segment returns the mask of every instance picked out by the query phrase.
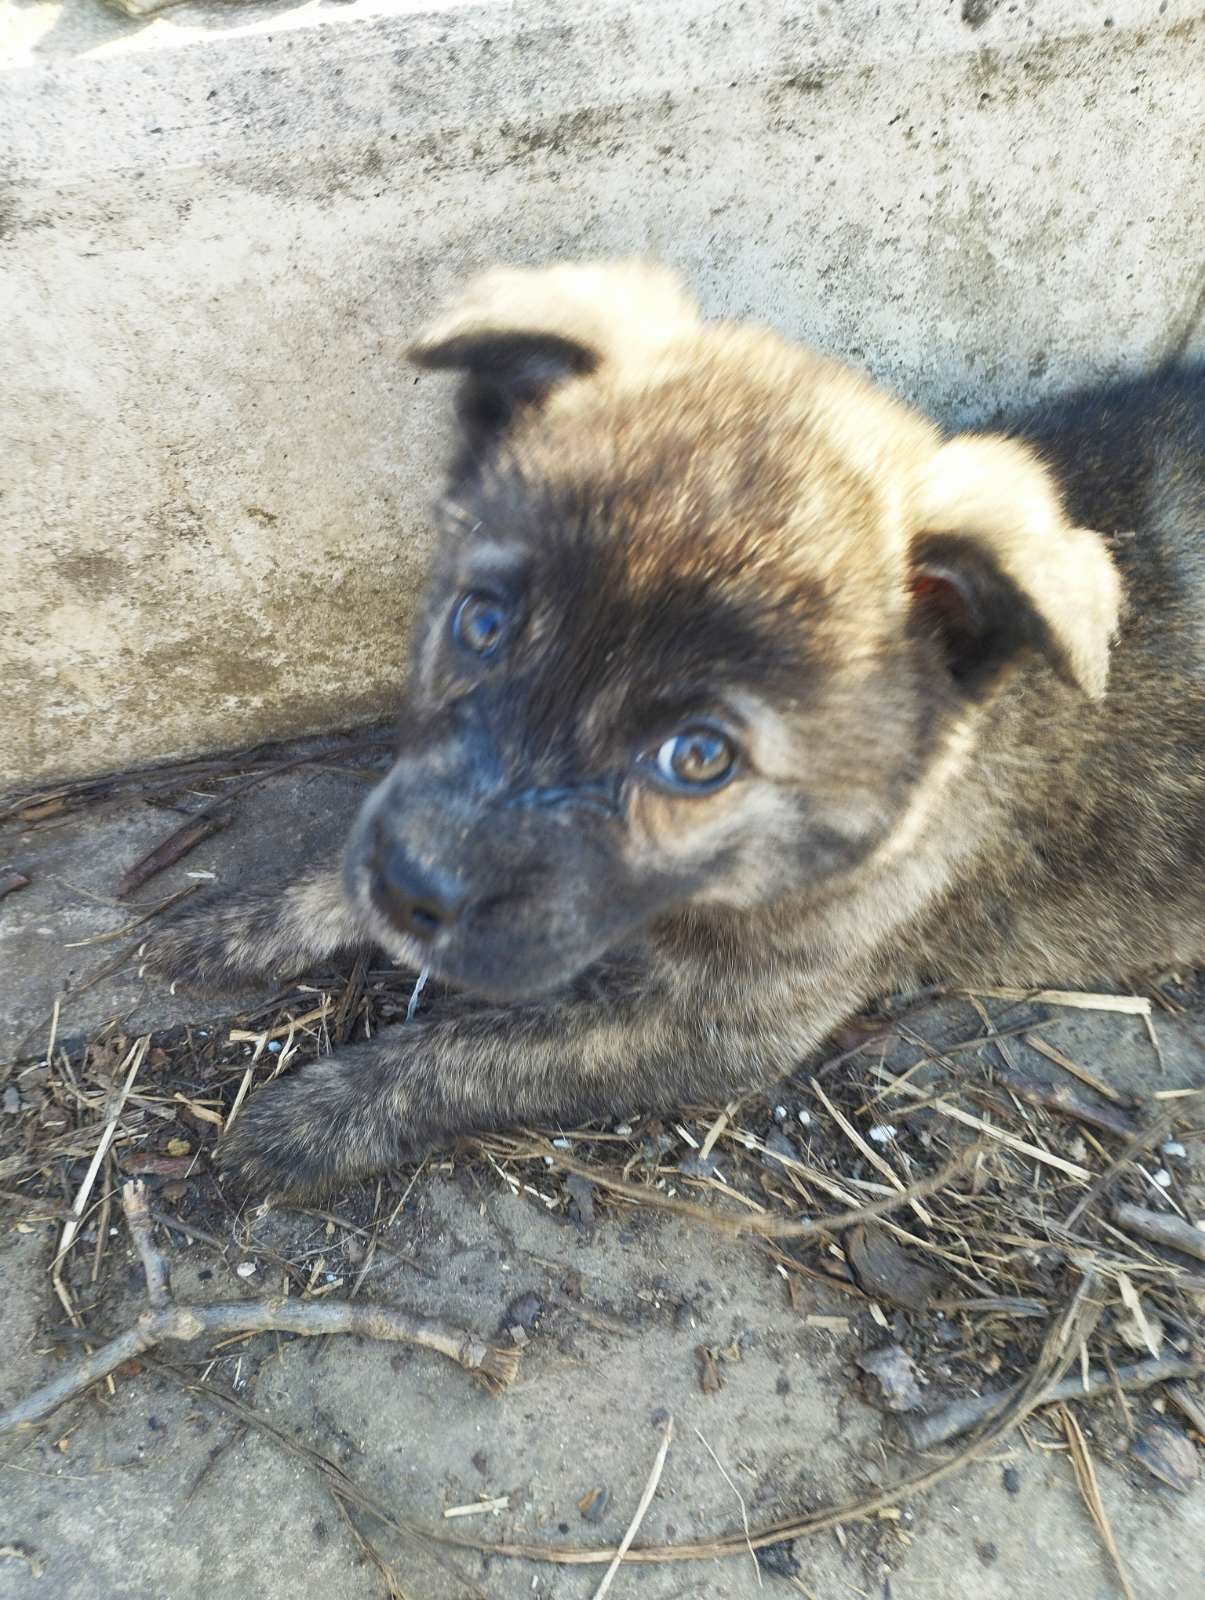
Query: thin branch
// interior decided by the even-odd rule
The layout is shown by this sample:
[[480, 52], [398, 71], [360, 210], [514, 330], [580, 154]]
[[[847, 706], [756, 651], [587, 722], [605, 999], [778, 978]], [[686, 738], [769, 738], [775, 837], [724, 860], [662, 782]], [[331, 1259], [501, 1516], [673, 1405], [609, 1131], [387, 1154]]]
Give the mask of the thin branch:
[[128, 867], [121, 875], [116, 890], [118, 898], [124, 899], [161, 871], [177, 863], [204, 841], [226, 827], [231, 820], [230, 816], [210, 813], [191, 818]]
[[1166, 1136], [1176, 1118], [1173, 1109], [1165, 1109], [1145, 1128], [1140, 1130], [1128, 1140], [1125, 1146], [1105, 1171], [1096, 1178], [1065, 1220], [1064, 1226], [1071, 1231], [1083, 1215], [1091, 1211], [1133, 1159], [1155, 1145]]
[[[940, 1411], [905, 1424], [910, 1446], [919, 1451], [944, 1443], [968, 1431], [1003, 1409], [1014, 1390], [1001, 1390], [955, 1401]], [[1137, 1392], [1172, 1379], [1193, 1377], [1205, 1371], [1205, 1362], [1176, 1357], [1164, 1357], [1124, 1365], [1115, 1369], [1116, 1384], [1122, 1391]], [[1090, 1368], [1086, 1379], [1080, 1374], [1064, 1380], [1050, 1391], [1048, 1401], [1055, 1402], [1090, 1399], [1112, 1390], [1113, 1380], [1105, 1369]]]
[[992, 1068], [995, 1079], [1024, 1101], [1037, 1105], [1058, 1115], [1079, 1121], [1093, 1128], [1124, 1138], [1131, 1138], [1139, 1131], [1133, 1121], [1118, 1110], [1089, 1105], [1066, 1084], [1051, 1085], [1038, 1082], [1007, 1066], [997, 1066]]
[[504, 1391], [517, 1375], [519, 1350], [494, 1346], [467, 1332], [393, 1306], [325, 1300], [306, 1301], [277, 1297], [194, 1306], [172, 1302], [166, 1266], [153, 1238], [145, 1185], [136, 1180], [123, 1185], [122, 1198], [130, 1231], [142, 1259], [150, 1305], [133, 1326], [69, 1366], [59, 1376], [0, 1415], [0, 1435], [31, 1427], [126, 1363], [165, 1342], [188, 1342], [204, 1335], [225, 1336], [241, 1333], [281, 1332], [310, 1337], [344, 1333], [393, 1342], [405, 1342], [432, 1349], [461, 1365], [492, 1394]]
[[738, 1487], [701, 1431], [696, 1427], [694, 1431], [715, 1464], [721, 1475], [737, 1499], [740, 1508], [746, 1544], [753, 1566], [758, 1588], [763, 1589], [762, 1568], [750, 1539], [750, 1528], [746, 1503]]
[[623, 1538], [593, 1596], [593, 1600], [604, 1600], [646, 1514], [660, 1481], [668, 1452], [673, 1436], [673, 1420], [672, 1416], [665, 1421], [662, 1439], [636, 1510]]
[[1101, 1494], [1094, 1464], [1086, 1441], [1077, 1418], [1063, 1405], [1059, 1410], [1060, 1421], [1070, 1450], [1073, 1468], [1082, 1497], [1111, 1559], [1126, 1600], [1135, 1600], [1135, 1595], [1123, 1562]]
[[0, 1415], [0, 1435], [41, 1422], [59, 1407], [126, 1363], [165, 1342], [187, 1342], [203, 1336], [227, 1336], [239, 1333], [279, 1332], [311, 1337], [332, 1334], [354, 1334], [386, 1341], [411, 1343], [439, 1352], [466, 1369], [491, 1392], [499, 1393], [511, 1384], [517, 1372], [519, 1350], [490, 1346], [472, 1334], [387, 1305], [269, 1298], [199, 1306], [169, 1305], [142, 1313], [136, 1324]]
[[1205, 1231], [1177, 1217], [1154, 1211], [1129, 1203], [1119, 1203], [1113, 1209], [1113, 1219], [1119, 1227], [1144, 1239], [1164, 1245], [1205, 1262]]
[[128, 1181], [122, 1185], [122, 1202], [128, 1226], [142, 1263], [149, 1303], [152, 1310], [161, 1310], [169, 1304], [171, 1297], [170, 1274], [166, 1261], [154, 1242], [151, 1215], [147, 1199], [145, 1184], [140, 1181]]

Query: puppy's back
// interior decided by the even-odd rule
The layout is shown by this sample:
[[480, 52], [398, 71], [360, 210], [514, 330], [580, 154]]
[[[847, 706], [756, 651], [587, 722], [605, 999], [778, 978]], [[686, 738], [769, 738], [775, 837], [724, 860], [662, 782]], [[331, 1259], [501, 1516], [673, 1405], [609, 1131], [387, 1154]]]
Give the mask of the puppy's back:
[[1130, 625], [1143, 633], [1145, 648], [1205, 680], [1205, 362], [1067, 395], [1019, 416], [1007, 430], [1033, 443], [1058, 477], [1072, 520], [1109, 536], [1130, 592]]

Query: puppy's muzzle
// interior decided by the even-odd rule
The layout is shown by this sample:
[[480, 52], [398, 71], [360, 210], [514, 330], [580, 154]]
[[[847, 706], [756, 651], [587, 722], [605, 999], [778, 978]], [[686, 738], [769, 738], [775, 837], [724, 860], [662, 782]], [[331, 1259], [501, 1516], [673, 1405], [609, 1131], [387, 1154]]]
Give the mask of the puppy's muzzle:
[[397, 841], [387, 837], [378, 823], [374, 828], [372, 845], [368, 856], [369, 892], [375, 907], [393, 926], [421, 943], [427, 944], [454, 925], [461, 917], [468, 900], [467, 888], [455, 875], [443, 868], [418, 866]]

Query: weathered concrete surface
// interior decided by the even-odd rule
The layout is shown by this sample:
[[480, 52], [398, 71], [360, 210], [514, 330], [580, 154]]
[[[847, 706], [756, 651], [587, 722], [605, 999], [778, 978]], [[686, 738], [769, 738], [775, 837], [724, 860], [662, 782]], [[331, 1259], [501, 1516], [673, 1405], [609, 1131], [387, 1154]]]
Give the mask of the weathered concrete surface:
[[[673, 1411], [676, 1439], [642, 1533], [650, 1541], [698, 1539], [740, 1528], [739, 1491], [756, 1526], [791, 1508], [871, 1494], [883, 1470], [880, 1415], [854, 1395], [845, 1368], [868, 1338], [860, 1318], [845, 1335], [805, 1325], [807, 1315], [845, 1315], [849, 1305], [823, 1289], [807, 1290], [793, 1313], [769, 1264], [679, 1224], [642, 1226], [633, 1234], [609, 1216], [588, 1245], [505, 1191], [476, 1192], [439, 1175], [421, 1183], [415, 1216], [391, 1229], [386, 1246], [411, 1254], [436, 1280], [406, 1267], [374, 1276], [371, 1292], [492, 1332], [517, 1294], [538, 1293], [548, 1310], [525, 1356], [522, 1384], [493, 1402], [437, 1357], [348, 1340], [286, 1344], [243, 1395], [265, 1420], [328, 1456], [398, 1513], [438, 1524], [445, 1508], [505, 1494], [510, 1509], [453, 1525], [477, 1538], [613, 1547], [630, 1521], [659, 1441], [658, 1412]], [[239, 1437], [235, 1422], [162, 1378], [125, 1377], [111, 1405], [74, 1408], [55, 1426], [1, 1461], [3, 1539], [27, 1547], [46, 1569], [38, 1580], [19, 1562], [0, 1563], [0, 1593], [13, 1600], [296, 1600], [386, 1600], [387, 1586], [363, 1561], [316, 1473], [255, 1430]], [[796, 1544], [803, 1588], [768, 1574], [760, 1584], [749, 1558], [623, 1570], [612, 1592], [617, 1600], [773, 1600], [802, 1593], [824, 1600], [1044, 1600], [1055, 1573], [1063, 1600], [1112, 1600], [1120, 1591], [1076, 1489], [1067, 1457], [1015, 1445], [905, 1508], [902, 1521], [851, 1527], [844, 1550], [830, 1533]], [[1199, 1593], [1205, 1562], [1205, 1495], [1160, 1493], [1101, 1463], [1101, 1489], [1138, 1600]], [[590, 1600], [603, 1569], [545, 1566], [447, 1551], [453, 1572], [364, 1520], [411, 1600]], [[49, 1370], [35, 1349], [30, 1287], [45, 1280], [49, 1230], [35, 1248], [18, 1236], [0, 1244], [0, 1289], [23, 1292], [0, 1393], [21, 1394]], [[232, 1299], [246, 1286], [211, 1248], [191, 1245], [172, 1254], [180, 1295]], [[695, 1346], [741, 1344], [719, 1394], [699, 1392]], [[256, 1223], [257, 1238], [323, 1248], [323, 1223], [295, 1218]], [[601, 1525], [584, 1521], [577, 1500], [604, 1485], [612, 1497]], [[238, 1382], [239, 1347], [223, 1352], [212, 1382]], [[1016, 1467], [1020, 1492], [1004, 1492], [1002, 1470]], [[559, 1291], [577, 1273], [581, 1296]], [[196, 1495], [185, 1498], [217, 1451]], [[202, 1262], [213, 1276], [194, 1287]]]
[[780, 0], [517, 0], [517, 4], [181, 5], [150, 22], [128, 22], [91, 0], [0, 13], [0, 255], [5, 311], [0, 667], [7, 694], [0, 736], [0, 787], [336, 725], [388, 707], [403, 669], [405, 628], [425, 548], [425, 512], [440, 452], [444, 387], [403, 367], [401, 346], [465, 273], [481, 264], [583, 253], [651, 252], [687, 271], [711, 313], [759, 317], [853, 359], [949, 417], [981, 416], [1019, 392], [1153, 360], [1176, 339], [1190, 310], [1205, 238], [1199, 129], [1205, 122], [1205, 76], [1195, 0], [1022, 4]]

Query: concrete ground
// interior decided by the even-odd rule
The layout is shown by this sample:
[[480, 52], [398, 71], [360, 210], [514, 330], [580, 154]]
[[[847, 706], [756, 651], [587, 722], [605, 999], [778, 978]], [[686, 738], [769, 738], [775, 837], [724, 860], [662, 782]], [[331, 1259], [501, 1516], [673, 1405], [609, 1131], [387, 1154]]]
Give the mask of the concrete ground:
[[[320, 1451], [397, 1512], [481, 1538], [608, 1547], [622, 1536], [646, 1481], [668, 1412], [676, 1432], [641, 1538], [657, 1542], [705, 1538], [857, 1495], [919, 1467], [857, 1381], [856, 1356], [883, 1337], [860, 1301], [805, 1278], [794, 1306], [773, 1263], [756, 1247], [680, 1220], [602, 1205], [587, 1232], [479, 1164], [447, 1161], [426, 1167], [380, 1241], [363, 1296], [397, 1300], [507, 1342], [509, 1327], [530, 1325], [518, 1384], [494, 1400], [436, 1355], [357, 1339], [246, 1342], [163, 1352], [189, 1374], [234, 1395], [299, 1445]], [[336, 1600], [388, 1595], [390, 1582], [365, 1555], [312, 1463], [158, 1371], [142, 1370], [65, 1409], [40, 1433], [0, 1448], [0, 1595], [6, 1600], [291, 1600], [301, 1592]], [[1105, 1600], [1121, 1591], [1052, 1429], [1040, 1423], [930, 1494], [905, 1502], [901, 1514], [796, 1542], [794, 1575], [758, 1571], [751, 1558], [621, 1568], [611, 1594], [659, 1599], [801, 1593], [817, 1600], [1038, 1600], [1056, 1577], [1064, 1600]], [[112, 895], [119, 872], [178, 824], [178, 814], [129, 799], [50, 825], [5, 831], [0, 856], [33, 881], [0, 903], [5, 1041], [0, 1058], [41, 1055], [56, 996], [59, 1040], [84, 1037], [113, 1016], [127, 1016], [125, 1031], [207, 1022], [231, 1003], [174, 999], [125, 973], [63, 998], [119, 946], [78, 944], [127, 924], [138, 912]], [[274, 1260], [314, 1262], [315, 1282], [347, 1285], [362, 1259], [372, 1188], [331, 1202], [332, 1221], [290, 1209], [249, 1209], [212, 1242], [162, 1234], [180, 1299], [219, 1299], [279, 1286]], [[144, 909], [210, 872], [218, 884], [282, 881], [323, 829], [337, 832], [365, 789], [362, 777], [302, 767], [245, 795], [232, 825], [132, 897]], [[1205, 1488], [1174, 1493], [1113, 1448], [1120, 1427], [1110, 1404], [1083, 1409], [1106, 1507], [1138, 1600], [1205, 1592]], [[0, 1296], [5, 1307], [0, 1406], [29, 1390], [59, 1365], [46, 1332], [65, 1323], [47, 1274], [59, 1227], [41, 1210], [14, 1206], [0, 1225]], [[404, 1542], [357, 1513], [405, 1600], [593, 1596], [603, 1568], [538, 1564]], [[1140, 1019], [1073, 1012], [1050, 1038], [1119, 1087], [1141, 1092], [1205, 1082], [1199, 1017], [1158, 1015], [1161, 1068]], [[121, 1327], [141, 1306], [137, 1267], [118, 1219], [102, 1274], [105, 1327]], [[923, 1036], [946, 1041], [976, 1031], [967, 1003], [948, 1001], [914, 1021]], [[720, 1389], [703, 1392], [698, 1347], [720, 1351]], [[444, 1521], [445, 1509], [505, 1496], [505, 1510]], [[71, 1271], [76, 1299], [89, 1300], [90, 1246]], [[586, 1521], [578, 1503], [596, 1488], [610, 1495], [600, 1521]], [[1189, 1149], [1199, 1181], [1205, 1148]]]

